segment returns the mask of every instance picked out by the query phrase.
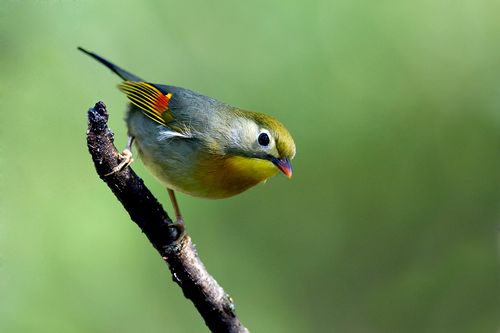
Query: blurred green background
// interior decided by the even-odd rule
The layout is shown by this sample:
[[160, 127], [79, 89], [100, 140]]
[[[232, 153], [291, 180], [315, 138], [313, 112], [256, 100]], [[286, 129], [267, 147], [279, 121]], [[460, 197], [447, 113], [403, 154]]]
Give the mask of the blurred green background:
[[[86, 110], [100, 99], [108, 105], [118, 148], [125, 146], [126, 132], [123, 117], [126, 99], [115, 87], [120, 80], [105, 68], [76, 50], [77, 46], [87, 47], [148, 80], [191, 88], [234, 105], [274, 115], [288, 126], [298, 144], [292, 181], [280, 176], [235, 198], [215, 202], [179, 195], [187, 226], [208, 269], [234, 298], [239, 316], [252, 332], [344, 332], [349, 333], [498, 332], [500, 314], [498, 244], [500, 209], [500, 2], [477, 0], [387, 1], [134, 1], [66, 1], [62, 0], [0, 1], [1, 190], [0, 253], [0, 332], [206, 332], [205, 324], [171, 279], [167, 268], [107, 188], [96, 176], [85, 144]], [[166, 192], [137, 161], [133, 166], [161, 201], [169, 202]]]

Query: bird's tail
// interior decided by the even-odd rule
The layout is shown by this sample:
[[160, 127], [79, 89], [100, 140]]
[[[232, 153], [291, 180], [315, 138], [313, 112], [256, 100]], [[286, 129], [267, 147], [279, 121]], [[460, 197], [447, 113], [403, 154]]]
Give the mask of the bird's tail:
[[116, 74], [126, 81], [137, 81], [135, 82], [143, 81], [142, 79], [115, 65], [107, 60], [96, 54], [92, 52], [86, 50], [81, 47], [78, 47], [78, 51], [79, 50], [93, 58], [107, 67]]

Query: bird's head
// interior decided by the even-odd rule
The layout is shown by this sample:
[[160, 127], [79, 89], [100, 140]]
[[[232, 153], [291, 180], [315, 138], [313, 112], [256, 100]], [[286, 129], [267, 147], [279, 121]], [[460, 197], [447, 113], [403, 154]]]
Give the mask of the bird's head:
[[274, 166], [290, 179], [292, 175], [292, 171], [291, 160], [294, 158], [296, 150], [292, 137], [284, 125], [274, 118], [264, 114], [253, 112], [243, 111], [239, 111], [236, 118], [231, 123], [231, 127], [229, 144], [225, 151], [233, 154], [257, 160], [268, 162], [271, 169]]

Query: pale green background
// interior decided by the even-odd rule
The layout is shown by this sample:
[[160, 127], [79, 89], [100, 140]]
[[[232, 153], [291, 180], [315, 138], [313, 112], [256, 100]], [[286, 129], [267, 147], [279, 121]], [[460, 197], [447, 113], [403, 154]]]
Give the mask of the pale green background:
[[[235, 299], [238, 316], [254, 332], [426, 333], [465, 333], [498, 332], [499, 303], [498, 224], [500, 217], [500, 3], [486, 0], [447, 1], [443, 0], [413, 1], [390, 0], [278, 1], [11, 1], [0, 1], [0, 119], [1, 123], [0, 332], [206, 332], [202, 320], [171, 279], [167, 268], [95, 173], [85, 145], [86, 110], [99, 100], [107, 102], [118, 147], [124, 147], [126, 133], [122, 115], [127, 99], [115, 88], [120, 80], [105, 68], [76, 51], [77, 45], [88, 48], [151, 81], [188, 87], [238, 106], [270, 114], [285, 122], [298, 144], [292, 181], [278, 177], [235, 198], [217, 202], [179, 195], [189, 230], [208, 269]], [[132, 165], [163, 203], [169, 196], [138, 162]]]

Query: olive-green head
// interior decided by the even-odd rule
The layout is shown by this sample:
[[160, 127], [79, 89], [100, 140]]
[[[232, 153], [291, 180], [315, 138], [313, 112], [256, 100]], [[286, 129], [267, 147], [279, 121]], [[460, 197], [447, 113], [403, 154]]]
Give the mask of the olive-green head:
[[270, 162], [289, 178], [292, 176], [292, 171], [291, 160], [294, 158], [296, 150], [293, 138], [283, 124], [274, 118], [265, 114], [246, 111], [238, 110], [234, 112], [237, 116], [235, 120], [231, 122], [231, 139], [226, 149], [227, 152], [250, 158], [265, 160]]

